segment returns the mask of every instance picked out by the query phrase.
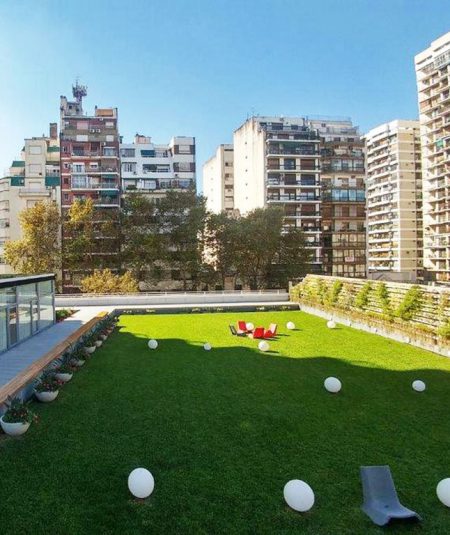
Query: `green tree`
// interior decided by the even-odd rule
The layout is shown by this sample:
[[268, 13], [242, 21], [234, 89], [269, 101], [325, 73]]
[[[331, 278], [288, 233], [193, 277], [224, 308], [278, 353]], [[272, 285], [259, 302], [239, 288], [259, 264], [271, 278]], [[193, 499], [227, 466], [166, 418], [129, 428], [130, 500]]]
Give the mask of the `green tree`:
[[167, 266], [179, 273], [180, 278], [183, 282], [183, 289], [188, 290], [188, 283], [194, 289], [202, 282], [209, 282], [210, 271], [204, 263], [203, 258], [203, 253], [205, 226], [207, 216], [206, 201], [204, 197], [196, 195], [195, 188], [185, 191], [169, 191], [159, 203], [156, 214], [157, 226], [161, 241], [160, 258]]
[[162, 277], [162, 271], [158, 263], [162, 256], [161, 251], [162, 240], [158, 230], [155, 205], [148, 197], [140, 193], [128, 193], [124, 200], [121, 216], [122, 245], [121, 250], [122, 267], [130, 270], [137, 281], [158, 280]]
[[131, 293], [139, 291], [138, 282], [129, 271], [121, 275], [113, 274], [111, 270], [107, 269], [103, 270], [94, 270], [93, 274], [84, 277], [81, 282], [81, 291], [87, 293]]
[[61, 221], [58, 207], [55, 202], [40, 202], [18, 214], [23, 236], [20, 240], [6, 242], [4, 249], [5, 260], [16, 272], [24, 274], [51, 273], [57, 273], [61, 267], [60, 227]]
[[236, 267], [238, 275], [253, 289], [258, 289], [276, 286], [286, 286], [289, 279], [305, 275], [309, 254], [306, 248], [303, 233], [298, 229], [284, 229], [284, 214], [281, 208], [273, 207], [256, 209], [238, 220], [239, 223], [235, 238], [236, 246]]
[[63, 222], [63, 260], [64, 268], [75, 273], [91, 272], [95, 269], [119, 269], [120, 227], [117, 210], [95, 208], [92, 198], [82, 200], [75, 200], [66, 213]]
[[225, 282], [228, 277], [236, 277], [236, 260], [238, 248], [237, 246], [239, 233], [239, 220], [229, 217], [225, 212], [218, 214], [209, 214], [206, 222], [205, 243], [205, 260], [211, 265], [220, 281], [223, 288], [225, 287]]

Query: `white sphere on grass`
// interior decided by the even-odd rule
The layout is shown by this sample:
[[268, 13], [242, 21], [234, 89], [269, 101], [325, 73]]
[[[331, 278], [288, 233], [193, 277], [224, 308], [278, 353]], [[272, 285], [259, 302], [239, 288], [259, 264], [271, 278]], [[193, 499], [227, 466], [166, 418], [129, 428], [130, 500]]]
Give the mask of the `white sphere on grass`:
[[250, 331], [254, 330], [254, 324], [250, 322], [248, 322], [247, 324], [246, 322], [246, 327], [248, 331]]
[[329, 377], [325, 379], [324, 384], [325, 389], [329, 392], [333, 393], [337, 393], [341, 390], [342, 386], [342, 384], [340, 380], [334, 377]]
[[205, 343], [203, 347], [205, 349], [203, 350], [210, 351], [212, 347], [211, 344], [207, 343]]
[[419, 380], [415, 380], [412, 384], [412, 388], [417, 392], [421, 392], [425, 391], [426, 387], [426, 385], [423, 381]]
[[304, 481], [295, 479], [288, 482], [284, 487], [283, 494], [286, 502], [293, 510], [300, 512], [306, 512], [310, 510], [314, 504], [315, 498], [312, 488]]
[[263, 340], [259, 342], [258, 347], [260, 351], [267, 352], [270, 348], [270, 347], [267, 341]]
[[445, 478], [439, 482], [436, 488], [437, 497], [445, 506], [450, 507], [450, 478]]
[[295, 328], [295, 326], [294, 322], [290, 321], [288, 322], [287, 322], [286, 326], [288, 330], [294, 330]]
[[156, 340], [152, 339], [148, 341], [148, 347], [153, 350], [157, 348], [158, 346], [158, 342]]
[[143, 468], [136, 468], [129, 474], [128, 481], [128, 487], [130, 491], [135, 497], [143, 499], [149, 497], [153, 491], [154, 487], [154, 479], [151, 473], [147, 469]]
[[331, 329], [335, 329], [336, 327], [336, 323], [332, 319], [327, 322], [327, 327]]

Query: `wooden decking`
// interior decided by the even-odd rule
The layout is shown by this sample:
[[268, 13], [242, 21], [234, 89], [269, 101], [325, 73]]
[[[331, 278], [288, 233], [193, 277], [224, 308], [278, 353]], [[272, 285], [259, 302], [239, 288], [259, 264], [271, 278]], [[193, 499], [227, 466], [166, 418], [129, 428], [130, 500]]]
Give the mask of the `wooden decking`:
[[42, 357], [34, 362], [11, 380], [0, 388], [0, 407], [4, 404], [8, 397], [13, 397], [38, 377], [43, 370], [52, 362], [59, 357], [73, 344], [82, 336], [92, 328], [108, 314], [103, 311], [83, 325], [71, 334], [63, 341], [56, 345]]

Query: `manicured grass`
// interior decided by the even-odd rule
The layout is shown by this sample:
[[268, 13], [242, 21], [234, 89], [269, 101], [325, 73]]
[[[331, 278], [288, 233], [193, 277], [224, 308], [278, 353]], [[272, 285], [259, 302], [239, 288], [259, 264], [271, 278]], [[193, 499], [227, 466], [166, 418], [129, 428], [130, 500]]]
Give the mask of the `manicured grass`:
[[[141, 316], [122, 316], [121, 327], [63, 389], [58, 399], [50, 405], [35, 405], [41, 421], [20, 439], [0, 439], [0, 533], [5, 534], [123, 534], [269, 534], [304, 533], [322, 535], [394, 533], [450, 534], [450, 511], [438, 502], [434, 489], [441, 478], [450, 477], [450, 420], [448, 414], [450, 395], [450, 359], [348, 328], [327, 329], [326, 322], [302, 312], [278, 312]], [[390, 464], [401, 501], [424, 517], [422, 525], [398, 525], [384, 530], [373, 525], [360, 510], [362, 498], [358, 467], [373, 464]], [[227, 325], [240, 319], [267, 326], [273, 321], [279, 324], [280, 336], [271, 343], [272, 353], [258, 352], [257, 341], [230, 336]], [[306, 480], [316, 492], [316, 504], [309, 513], [301, 515], [290, 510], [283, 501], [283, 484], [294, 478]], [[155, 492], [146, 502], [132, 499], [127, 488], [127, 475], [137, 466], [148, 467], [155, 477]], [[343, 390], [337, 396], [325, 392], [322, 381], [332, 374], [343, 381]], [[411, 389], [411, 382], [418, 377], [427, 383], [427, 390], [419, 395]], [[160, 341], [156, 352], [146, 348], [150, 336]], [[287, 332], [286, 321], [293, 320], [300, 329]], [[203, 351], [204, 341], [212, 343], [213, 351]]]

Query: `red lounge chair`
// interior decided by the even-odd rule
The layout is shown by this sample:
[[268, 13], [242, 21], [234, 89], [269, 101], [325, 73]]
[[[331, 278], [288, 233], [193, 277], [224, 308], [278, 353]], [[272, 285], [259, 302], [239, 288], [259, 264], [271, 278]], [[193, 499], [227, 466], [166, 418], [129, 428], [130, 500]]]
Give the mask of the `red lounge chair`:
[[253, 333], [249, 334], [250, 337], [255, 338], [264, 338], [264, 334], [265, 330], [264, 327], [256, 327]]
[[251, 332], [251, 331], [247, 329], [246, 322], [244, 321], [238, 321], [238, 331], [240, 331], [244, 333], [248, 333]]
[[264, 338], [269, 338], [274, 337], [276, 336], [277, 328], [277, 324], [271, 324], [268, 329], [264, 332]]

